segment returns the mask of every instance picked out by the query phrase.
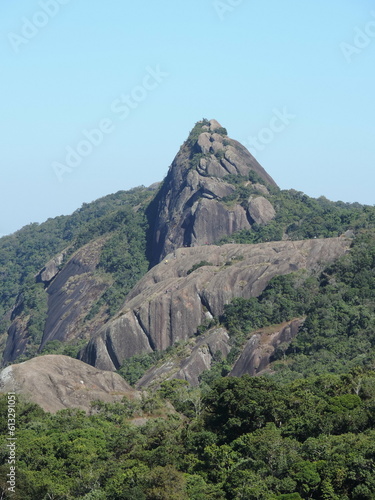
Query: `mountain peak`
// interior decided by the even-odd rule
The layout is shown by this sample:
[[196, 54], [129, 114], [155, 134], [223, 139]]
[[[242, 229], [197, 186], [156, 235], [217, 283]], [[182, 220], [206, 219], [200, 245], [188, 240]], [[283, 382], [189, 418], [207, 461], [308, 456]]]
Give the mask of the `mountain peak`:
[[210, 128], [213, 132], [216, 128], [222, 128], [222, 127], [219, 122], [218, 123], [215, 119], [211, 119], [209, 123], [210, 123]]
[[[252, 193], [269, 195], [269, 187], [277, 187], [275, 182], [245, 147], [238, 142], [228, 137], [227, 130], [217, 121], [204, 119], [197, 122], [172, 163], [157, 200], [155, 229], [153, 249], [154, 263], [158, 262], [166, 255], [176, 248], [183, 246], [192, 246], [215, 243], [222, 238], [242, 229], [250, 229], [255, 220], [243, 202], [229, 204], [229, 199], [236, 191], [236, 186], [243, 184]], [[272, 218], [273, 208], [264, 197], [259, 203]]]

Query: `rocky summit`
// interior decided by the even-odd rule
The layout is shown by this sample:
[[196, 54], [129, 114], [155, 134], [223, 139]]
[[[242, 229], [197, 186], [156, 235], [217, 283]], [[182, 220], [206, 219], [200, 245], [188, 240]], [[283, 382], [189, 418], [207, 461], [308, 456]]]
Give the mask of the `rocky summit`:
[[[152, 254], [154, 262], [158, 262], [176, 248], [196, 246], [215, 243], [224, 237], [242, 229], [250, 229], [253, 222], [262, 223], [268, 222], [276, 215], [272, 205], [260, 195], [268, 194], [267, 186], [276, 186], [275, 182], [267, 173], [245, 147], [238, 142], [228, 137], [227, 132], [216, 120], [198, 122], [174, 159], [155, 202], [156, 218], [154, 233]], [[226, 203], [236, 190], [232, 182], [233, 178], [245, 178], [247, 185], [252, 184], [256, 193], [255, 199], [250, 199], [247, 208], [237, 203]], [[249, 180], [249, 173], [253, 173], [253, 181]]]

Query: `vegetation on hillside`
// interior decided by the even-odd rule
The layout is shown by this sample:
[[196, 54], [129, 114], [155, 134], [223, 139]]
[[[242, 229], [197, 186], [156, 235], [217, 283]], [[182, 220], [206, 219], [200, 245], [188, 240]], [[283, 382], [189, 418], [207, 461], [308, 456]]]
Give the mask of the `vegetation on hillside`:
[[[147, 224], [142, 208], [153, 195], [147, 188], [140, 187], [110, 195], [83, 206], [70, 216], [62, 216], [51, 219], [42, 224], [31, 224], [13, 234], [0, 239], [0, 337], [5, 334], [10, 324], [11, 317], [20, 316], [26, 321], [29, 340], [29, 356], [35, 355], [43, 334], [47, 310], [47, 295], [44, 290], [44, 284], [36, 282], [36, 275], [52, 257], [65, 250], [64, 264], [80, 247], [101, 236], [108, 234], [109, 238], [103, 249], [98, 271], [110, 274], [113, 285], [89, 314], [88, 319], [103, 305], [108, 309], [108, 315], [114, 314], [122, 303], [126, 294], [139, 278], [147, 271], [148, 265], [146, 254], [146, 238]], [[133, 210], [137, 207], [141, 208], [137, 211]]]
[[[270, 192], [266, 197], [276, 210], [276, 218], [266, 225], [253, 224], [251, 230], [243, 230], [224, 238], [218, 243], [259, 243], [269, 241], [278, 241], [285, 237], [294, 240], [335, 237], [339, 236], [349, 230], [357, 231], [361, 229], [375, 228], [375, 207], [362, 205], [357, 203], [332, 202], [323, 197], [316, 199], [310, 197], [301, 192], [293, 190], [279, 190], [273, 187], [267, 186]], [[254, 187], [243, 182], [238, 185], [235, 193], [225, 198], [224, 202], [241, 203], [246, 209], [249, 197], [257, 192]]]
[[[250, 299], [234, 299], [230, 305], [226, 306], [222, 320], [233, 338], [235, 347], [241, 346], [246, 338], [248, 333], [260, 327], [275, 324], [301, 316], [306, 316], [306, 320], [297, 337], [290, 345], [281, 345], [275, 355], [274, 367], [278, 379], [291, 379], [328, 372], [335, 373], [342, 373], [358, 367], [374, 366], [375, 356], [375, 231], [365, 231], [354, 240], [351, 251], [316, 276], [300, 272], [274, 278], [259, 297]], [[230, 357], [234, 358], [235, 349]]]
[[[77, 410], [67, 410], [51, 415], [19, 398], [16, 405], [17, 433], [17, 486], [15, 495], [8, 492], [7, 480], [9, 451], [4, 441], [0, 448], [0, 497], [6, 499], [81, 500], [244, 500], [369, 500], [375, 497], [375, 207], [311, 198], [295, 190], [283, 191], [267, 185], [269, 194], [262, 193], [276, 209], [276, 218], [267, 225], [253, 225], [252, 230], [236, 233], [220, 242], [255, 243], [284, 239], [322, 238], [346, 234], [354, 240], [349, 253], [320, 272], [301, 271], [273, 278], [259, 297], [247, 300], [238, 298], [226, 306], [223, 316], [199, 327], [198, 335], [215, 323], [225, 326], [230, 334], [232, 348], [227, 360], [216, 352], [213, 368], [200, 376], [200, 387], [192, 388], [183, 380], [170, 380], [152, 388], [140, 400], [109, 404], [96, 402], [88, 416]], [[128, 292], [147, 270], [151, 259], [148, 246], [158, 199], [146, 188], [136, 188], [86, 204], [72, 215], [50, 219], [43, 224], [32, 224], [0, 240], [0, 343], [2, 347], [11, 318], [20, 317], [27, 325], [31, 356], [35, 355], [43, 333], [47, 309], [47, 296], [43, 283], [38, 283], [35, 277], [49, 259], [65, 249], [64, 264], [79, 248], [99, 238], [105, 238], [96, 272], [111, 284], [87, 314], [85, 321], [92, 321], [100, 312], [109, 317], [119, 310]], [[251, 333], [256, 329], [296, 318], [306, 318], [298, 335], [292, 342], [280, 345], [271, 362], [272, 373], [265, 376], [236, 378], [227, 376]], [[161, 352], [134, 356], [123, 363], [119, 373], [133, 385], [153, 366], [186, 356], [186, 345], [180, 344]], [[250, 196], [259, 196], [255, 183], [264, 183], [254, 172], [249, 177], [227, 176], [226, 180], [235, 186], [236, 192], [221, 201], [226, 204], [239, 203], [246, 209]], [[83, 343], [73, 345], [55, 341], [47, 343], [44, 352], [76, 356]], [[194, 155], [194, 145], [208, 120], [203, 120], [194, 127], [188, 139], [194, 165], [201, 157]], [[6, 435], [6, 397], [0, 397], [1, 431]], [[202, 261], [190, 268], [188, 274], [210, 263]]]
[[[2, 498], [21, 500], [49, 499], [70, 500], [76, 498], [84, 500], [199, 500], [214, 499], [279, 500], [283, 499], [346, 500], [372, 499], [375, 495], [375, 418], [375, 373], [368, 369], [358, 369], [342, 376], [327, 374], [287, 383], [281, 383], [265, 377], [224, 378], [216, 382], [204, 397], [195, 389], [188, 388], [185, 382], [176, 380], [164, 383], [158, 392], [139, 401], [125, 400], [121, 403], [96, 403], [89, 417], [79, 410], [63, 410], [54, 415], [47, 414], [35, 405], [18, 400], [17, 405], [17, 486], [15, 494], [7, 492], [6, 475], [10, 470], [7, 461], [9, 453], [5, 443], [0, 448], [0, 490]], [[0, 399], [0, 414], [6, 416], [6, 396]], [[131, 420], [136, 417], [143, 417], [143, 425], [134, 425]], [[174, 405], [178, 413], [167, 410], [167, 402]], [[6, 434], [6, 419], [1, 424], [2, 434]]]

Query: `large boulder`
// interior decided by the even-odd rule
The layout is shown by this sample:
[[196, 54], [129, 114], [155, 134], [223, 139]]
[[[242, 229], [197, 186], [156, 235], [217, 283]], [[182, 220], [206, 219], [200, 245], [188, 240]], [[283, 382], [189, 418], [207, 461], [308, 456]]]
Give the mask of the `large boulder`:
[[52, 413], [62, 409], [71, 408], [77, 408], [89, 412], [93, 401], [99, 400], [105, 402], [112, 402], [119, 401], [124, 397], [131, 399], [140, 398], [139, 393], [130, 387], [123, 378], [116, 374], [99, 370], [80, 361], [66, 356], [56, 355], [47, 355], [34, 358], [25, 362], [9, 366], [0, 372], [0, 389], [2, 393], [14, 392], [39, 405], [45, 410]]
[[276, 212], [274, 208], [270, 202], [265, 198], [261, 196], [256, 197], [251, 197], [249, 201], [248, 210], [248, 214], [252, 222], [256, 223], [259, 225], [263, 225], [268, 223], [275, 218]]

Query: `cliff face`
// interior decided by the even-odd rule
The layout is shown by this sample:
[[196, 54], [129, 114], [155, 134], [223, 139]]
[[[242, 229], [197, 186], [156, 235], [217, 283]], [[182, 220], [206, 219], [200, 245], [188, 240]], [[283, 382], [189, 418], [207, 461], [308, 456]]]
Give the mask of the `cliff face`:
[[[96, 318], [96, 323], [83, 325], [83, 320], [92, 306], [108, 286], [95, 272], [105, 238], [100, 238], [84, 246], [73, 255], [61, 269], [59, 267], [62, 263], [64, 256], [60, 255], [50, 261], [38, 275], [36, 279], [47, 285], [45, 290], [48, 305], [44, 331], [39, 347], [40, 351], [48, 341], [58, 340], [62, 342], [78, 339], [90, 338], [91, 333], [102, 324], [105, 316]], [[6, 345], [3, 355], [3, 363], [12, 362], [22, 355], [27, 345], [29, 338], [27, 324], [30, 317], [19, 315], [15, 311], [9, 331]]]
[[198, 386], [199, 382], [199, 377], [205, 370], [209, 370], [212, 366], [215, 356], [220, 352], [221, 357], [226, 358], [230, 351], [229, 336], [225, 328], [219, 327], [211, 330], [205, 334], [195, 338], [190, 339], [189, 343], [184, 348], [185, 356], [179, 356], [177, 360], [172, 358], [160, 365], [150, 368], [137, 383], [137, 389], [147, 388], [151, 386], [159, 386], [164, 380], [179, 379], [186, 380], [191, 386]]
[[101, 369], [112, 370], [118, 369], [124, 359], [141, 352], [149, 352], [156, 349], [163, 350], [177, 341], [185, 340], [194, 335], [198, 327], [206, 320], [223, 313], [224, 305], [229, 303], [234, 297], [250, 298], [260, 295], [273, 277], [304, 269], [313, 270], [341, 256], [349, 249], [350, 241], [342, 238], [286, 241], [247, 245], [204, 246], [191, 248], [181, 248], [152, 269], [141, 279], [128, 296], [123, 308], [116, 318], [110, 321], [94, 336], [85, 350], [81, 354], [82, 360]]
[[[172, 357], [164, 362], [149, 369], [137, 383], [137, 388], [141, 389], [158, 386], [166, 380], [177, 379], [187, 380], [191, 386], [198, 386], [200, 376], [205, 370], [209, 370], [220, 352], [221, 359], [226, 359], [231, 349], [229, 334], [224, 327], [210, 329], [206, 334], [191, 339], [184, 347], [184, 355], [177, 358]], [[253, 376], [260, 374], [269, 369], [269, 365], [276, 350], [282, 343], [285, 347], [297, 336], [299, 329], [303, 324], [304, 318], [298, 318], [278, 325], [263, 328], [249, 334], [249, 340], [243, 345], [241, 353], [235, 362], [229, 376], [239, 377], [245, 374]]]
[[199, 122], [193, 130], [175, 158], [161, 189], [155, 207], [157, 213], [152, 252], [154, 262], [158, 262], [168, 254], [177, 248], [185, 246], [189, 247], [215, 243], [223, 237], [242, 229], [249, 229], [254, 222], [262, 223], [269, 222], [275, 215], [272, 205], [263, 197], [261, 202], [249, 201], [249, 206], [245, 207], [239, 204], [228, 204], [225, 199], [234, 193], [235, 187], [229, 182], [230, 176], [241, 176], [247, 179], [252, 171], [258, 177], [252, 182], [248, 180], [248, 184], [252, 184], [259, 195], [269, 193], [264, 183], [275, 187], [277, 185], [244, 146], [227, 136], [225, 131], [217, 121], [212, 120], [208, 122]]
[[271, 359], [277, 348], [282, 344], [287, 344], [297, 336], [299, 329], [303, 324], [303, 318], [299, 318], [282, 324], [264, 328], [258, 331], [254, 332], [244, 347], [241, 353], [229, 375], [238, 377], [247, 374], [254, 376], [267, 369]]
[[83, 320], [92, 305], [101, 295], [108, 285], [100, 280], [94, 273], [99, 261], [101, 249], [105, 240], [104, 238], [94, 241], [80, 249], [67, 263], [47, 288], [48, 300], [48, 310], [45, 329], [40, 348], [42, 349], [47, 342], [55, 340], [66, 341], [76, 338], [78, 330], [84, 334], [82, 326]]

